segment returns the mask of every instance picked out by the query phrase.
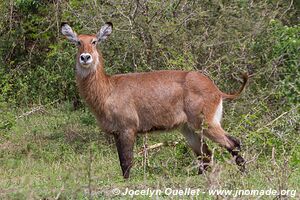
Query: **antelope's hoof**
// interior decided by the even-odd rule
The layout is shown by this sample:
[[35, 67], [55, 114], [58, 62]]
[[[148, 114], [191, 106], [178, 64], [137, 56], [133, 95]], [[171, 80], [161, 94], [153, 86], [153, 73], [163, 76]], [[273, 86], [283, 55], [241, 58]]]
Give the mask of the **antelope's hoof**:
[[244, 158], [239, 155], [238, 155], [235, 160], [237, 165], [240, 167], [240, 171], [243, 172], [245, 172], [245, 162]]

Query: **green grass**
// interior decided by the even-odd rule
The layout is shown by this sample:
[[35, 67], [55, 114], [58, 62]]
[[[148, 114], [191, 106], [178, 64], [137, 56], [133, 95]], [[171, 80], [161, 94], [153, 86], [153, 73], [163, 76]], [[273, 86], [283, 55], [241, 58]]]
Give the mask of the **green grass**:
[[[198, 189], [202, 192], [206, 192], [210, 189], [273, 189], [278, 190], [283, 189], [298, 190], [295, 199], [300, 198], [299, 143], [299, 135], [292, 133], [286, 136], [286, 140], [273, 139], [269, 134], [270, 140], [266, 141], [262, 140], [268, 132], [257, 133], [253, 131], [249, 131], [240, 137], [244, 143], [243, 155], [249, 161], [246, 173], [241, 173], [225, 150], [210, 142], [209, 146], [214, 150], [214, 157], [212, 169], [204, 175], [197, 175], [197, 165], [196, 158], [186, 144], [180, 133], [176, 130], [166, 133], [156, 134], [147, 134], [147, 144], [151, 145], [160, 142], [178, 142], [178, 145], [167, 145], [150, 151], [146, 161], [143, 155], [138, 154], [143, 148], [145, 136], [138, 136], [135, 148], [135, 159], [130, 180], [125, 182], [122, 177], [117, 154], [113, 141], [99, 130], [92, 115], [86, 110], [73, 111], [69, 104], [44, 107], [28, 115], [23, 114], [33, 109], [31, 108], [12, 111], [18, 119], [15, 124], [8, 130], [0, 130], [0, 199], [87, 199], [91, 197], [95, 199], [106, 199], [110, 198], [119, 199], [130, 198], [130, 196], [114, 195], [112, 190], [117, 188], [124, 192], [126, 188], [133, 189], [163, 189], [167, 188], [180, 189], [191, 188]], [[237, 136], [239, 130], [229, 124], [230, 112], [224, 121], [227, 130], [235, 130], [232, 134]], [[201, 199], [217, 199], [217, 196], [202, 193], [196, 198]], [[173, 196], [161, 195], [160, 198], [190, 199], [190, 196]], [[257, 199], [257, 196], [243, 196], [239, 199]], [[274, 196], [262, 196], [261, 199], [274, 199]], [[147, 196], [139, 196], [134, 197], [140, 199], [151, 198]], [[236, 120], [242, 121], [245, 119], [241, 118]], [[225, 196], [219, 198], [230, 198]]]

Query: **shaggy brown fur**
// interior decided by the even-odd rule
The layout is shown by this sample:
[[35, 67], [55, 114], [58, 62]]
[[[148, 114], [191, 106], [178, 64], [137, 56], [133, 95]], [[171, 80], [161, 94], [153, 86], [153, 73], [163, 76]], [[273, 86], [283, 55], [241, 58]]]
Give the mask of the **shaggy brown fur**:
[[[244, 159], [237, 154], [240, 147], [239, 142], [231, 136], [227, 136], [220, 124], [222, 109], [222, 99], [234, 99], [241, 93], [247, 82], [248, 77], [244, 75], [244, 82], [238, 93], [232, 95], [221, 92], [213, 82], [209, 78], [198, 72], [179, 71], [175, 70], [161, 71], [156, 71], [144, 73], [134, 73], [109, 76], [105, 74], [103, 67], [103, 60], [101, 54], [92, 42], [99, 39], [98, 37], [104, 29], [103, 27], [98, 35], [78, 35], [74, 34], [80, 43], [78, 50], [77, 61], [77, 84], [80, 94], [96, 117], [102, 130], [109, 134], [113, 134], [115, 138], [121, 166], [124, 178], [128, 179], [133, 157], [133, 146], [137, 133], [142, 133], [154, 130], [168, 130], [182, 125], [182, 133], [186, 137], [189, 144], [197, 156], [200, 156], [204, 166], [199, 168], [200, 174], [206, 168], [210, 161], [211, 153], [207, 146], [203, 140], [202, 135], [198, 135], [195, 130], [200, 129], [202, 124], [206, 124], [203, 135], [224, 147], [236, 157], [236, 161], [238, 165], [243, 165]], [[89, 53], [94, 59], [93, 63], [88, 67], [79, 64], [79, 58], [82, 53]], [[70, 29], [66, 29], [64, 35], [73, 39], [73, 32], [66, 32]]]

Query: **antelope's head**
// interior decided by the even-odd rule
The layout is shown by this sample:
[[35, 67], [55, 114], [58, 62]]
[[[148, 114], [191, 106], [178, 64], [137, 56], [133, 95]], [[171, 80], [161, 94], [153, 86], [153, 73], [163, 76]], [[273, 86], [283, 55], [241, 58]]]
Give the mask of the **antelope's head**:
[[78, 50], [76, 58], [76, 69], [78, 74], [84, 77], [90, 73], [90, 72], [95, 71], [99, 63], [99, 53], [97, 49], [97, 44], [104, 40], [111, 34], [112, 30], [112, 23], [108, 22], [104, 25], [103, 25], [97, 34], [91, 35], [85, 34], [77, 35], [68, 24], [64, 23], [62, 23], [61, 27], [61, 31], [64, 36], [71, 42], [77, 46]]

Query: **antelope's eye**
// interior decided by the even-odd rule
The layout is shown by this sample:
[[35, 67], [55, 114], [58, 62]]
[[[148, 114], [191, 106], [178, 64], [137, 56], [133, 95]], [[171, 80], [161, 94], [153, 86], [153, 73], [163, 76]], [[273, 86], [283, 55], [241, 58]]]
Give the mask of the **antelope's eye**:
[[97, 43], [96, 39], [95, 41], [94, 39], [92, 42], [93, 45], [96, 45]]
[[81, 42], [79, 41], [77, 41], [77, 46], [80, 46], [81, 44]]

